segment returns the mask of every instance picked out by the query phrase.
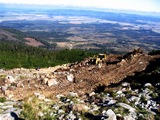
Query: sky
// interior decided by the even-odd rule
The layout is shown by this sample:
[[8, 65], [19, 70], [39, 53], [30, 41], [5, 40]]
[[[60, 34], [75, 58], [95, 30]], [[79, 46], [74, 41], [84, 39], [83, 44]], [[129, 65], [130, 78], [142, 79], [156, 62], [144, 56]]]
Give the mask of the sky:
[[46, 4], [53, 5], [58, 5], [78, 7], [93, 7], [107, 9], [113, 9], [128, 10], [132, 10], [148, 12], [160, 12], [160, 0], [0, 0], [0, 3], [8, 3], [25, 4], [35, 4], [48, 5]]

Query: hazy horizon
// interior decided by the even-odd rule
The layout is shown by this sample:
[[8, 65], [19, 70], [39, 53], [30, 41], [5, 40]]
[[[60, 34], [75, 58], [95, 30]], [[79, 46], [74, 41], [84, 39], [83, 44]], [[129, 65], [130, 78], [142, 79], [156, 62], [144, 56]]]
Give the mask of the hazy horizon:
[[30, 0], [26, 1], [18, 0], [0, 0], [0, 3], [9, 4], [23, 4], [40, 5], [47, 5], [64, 6], [81, 7], [87, 7], [101, 9], [108, 9], [125, 10], [137, 11], [146, 12], [160, 12], [160, 1], [158, 0], [125, 0], [98, 0], [100, 1], [94, 0], [84, 0], [86, 1], [79, 0], [73, 1], [75, 0], [57, 0], [59, 1], [53, 0], [52, 1], [50, 0], [40, 1], [36, 0], [32, 1]]

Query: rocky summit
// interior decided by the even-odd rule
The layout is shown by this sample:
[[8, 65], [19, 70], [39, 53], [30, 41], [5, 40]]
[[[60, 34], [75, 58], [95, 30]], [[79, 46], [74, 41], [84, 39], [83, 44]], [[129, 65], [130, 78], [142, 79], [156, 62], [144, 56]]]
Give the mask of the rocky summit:
[[135, 120], [139, 119], [144, 120], [151, 120], [160, 119], [160, 82], [160, 55], [149, 55], [135, 50], [132, 52], [125, 55], [108, 55], [106, 61], [101, 64], [93, 64], [91, 61], [92, 58], [87, 58], [80, 62], [65, 64], [65, 65], [47, 68], [42, 68], [37, 70], [33, 69], [17, 68], [10, 70], [0, 70], [0, 97], [0, 119], [2, 120], [11, 119], [9, 120], [19, 119], [32, 120], [30, 119], [43, 120], [49, 119], [58, 120], [127, 120]]

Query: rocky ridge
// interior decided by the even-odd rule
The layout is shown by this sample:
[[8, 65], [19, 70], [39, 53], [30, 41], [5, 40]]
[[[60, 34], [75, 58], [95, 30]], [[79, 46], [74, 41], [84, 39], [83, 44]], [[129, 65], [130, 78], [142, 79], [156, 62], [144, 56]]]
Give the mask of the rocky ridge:
[[[24, 109], [13, 110], [17, 105], [16, 100], [24, 100], [24, 98], [36, 97], [41, 103], [46, 104], [48, 110], [45, 114], [44, 110], [39, 110], [37, 118], [44, 118], [49, 112], [49, 117], [53, 117], [53, 119], [68, 119], [72, 120], [77, 119], [113, 119], [111, 120], [120, 119], [124, 119], [126, 120], [131, 119], [146, 118], [151, 119], [155, 118], [155, 115], [159, 114], [159, 97], [158, 99], [159, 91], [158, 86], [160, 82], [153, 84], [152, 82], [146, 84], [140, 89], [135, 89], [132, 84], [127, 82], [121, 84], [120, 82], [126, 79], [131, 76], [134, 76], [138, 73], [145, 71], [148, 67], [154, 61], [160, 61], [160, 56], [158, 55], [152, 56], [135, 51], [125, 56], [119, 56], [109, 55], [106, 64], [103, 64], [100, 66], [90, 63], [90, 59], [85, 59], [84, 61], [65, 65], [52, 68], [47, 68], [35, 70], [33, 69], [23, 69], [23, 68], [6, 71], [1, 69], [1, 96], [7, 98], [5, 99], [15, 104], [10, 104], [8, 108], [4, 109], [2, 106], [1, 113], [2, 118], [6, 110], [10, 111], [10, 109], [17, 115]], [[114, 85], [119, 83], [121, 87], [114, 89], [112, 87], [110, 91], [110, 86]], [[19, 106], [23, 106], [25, 104], [23, 102], [19, 102]], [[7, 106], [5, 102], [0, 105], [3, 106]], [[159, 71], [157, 69], [156, 74], [159, 75]], [[53, 104], [53, 101], [57, 101], [57, 102]], [[25, 115], [21, 112], [21, 116]], [[152, 99], [154, 95], [154, 99]], [[31, 104], [30, 102], [27, 104]]]

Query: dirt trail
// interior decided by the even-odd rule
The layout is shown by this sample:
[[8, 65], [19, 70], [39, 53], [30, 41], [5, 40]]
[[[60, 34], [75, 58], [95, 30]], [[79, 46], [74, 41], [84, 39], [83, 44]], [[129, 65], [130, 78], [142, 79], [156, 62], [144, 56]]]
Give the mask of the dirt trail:
[[[14, 86], [5, 82], [1, 82], [1, 89], [3, 85], [4, 86], [8, 86], [6, 90], [1, 90], [1, 94], [16, 100], [22, 99], [34, 93], [34, 92], [38, 92], [42, 93], [47, 96], [53, 97], [58, 94], [66, 94], [71, 91], [74, 92], [78, 93], [80, 95], [93, 91], [97, 86], [102, 85], [107, 86], [113, 83], [118, 83], [128, 76], [132, 76], [136, 73], [139, 72], [144, 71], [151, 61], [158, 60], [156, 59], [160, 60], [160, 55], [152, 56], [146, 54], [138, 53], [132, 53], [125, 57], [120, 57], [123, 59], [119, 59], [119, 56], [108, 56], [108, 58], [107, 65], [105, 62], [101, 67], [97, 67], [99, 66], [94, 64], [89, 64], [89, 59], [76, 63], [60, 66], [40, 69], [39, 71], [31, 69], [30, 70], [24, 69], [16, 69], [2, 72], [1, 75], [6, 75], [19, 76], [17, 80], [15, 81]], [[48, 80], [56, 81], [56, 83], [50, 86], [44, 82], [44, 80]], [[72, 81], [71, 81], [66, 78], [71, 75]], [[5, 81], [5, 79], [2, 80]]]

